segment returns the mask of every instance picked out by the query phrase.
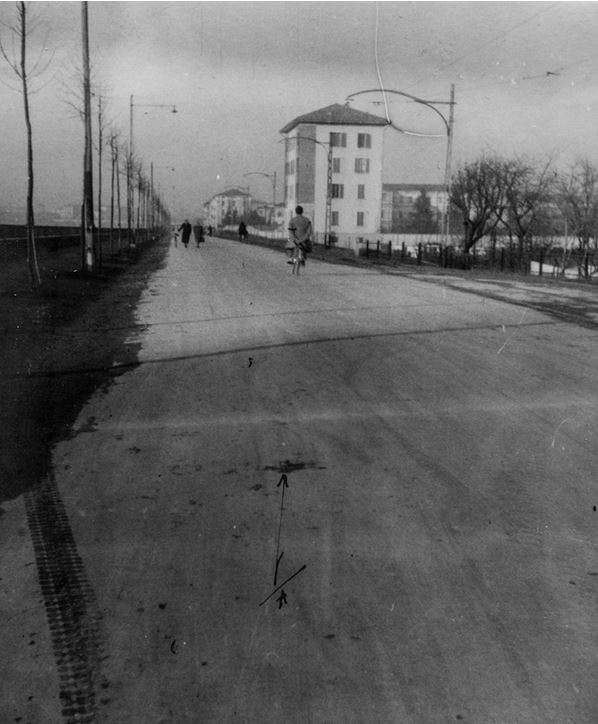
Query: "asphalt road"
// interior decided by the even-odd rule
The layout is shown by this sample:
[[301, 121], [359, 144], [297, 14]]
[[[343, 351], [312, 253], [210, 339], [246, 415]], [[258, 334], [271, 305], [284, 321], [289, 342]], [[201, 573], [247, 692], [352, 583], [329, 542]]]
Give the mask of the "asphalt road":
[[[139, 364], [89, 400], [70, 438], [57, 446], [48, 495], [63, 532], [57, 545], [81, 609], [58, 615], [61, 567], [40, 596], [30, 550], [19, 526], [19, 500], [8, 505], [3, 544], [4, 560], [28, 573], [7, 587], [32, 605], [17, 617], [6, 643], [15, 664], [3, 672], [12, 721], [54, 722], [63, 720], [150, 724], [171, 722], [332, 723], [367, 722], [580, 723], [598, 721], [598, 611], [596, 403], [598, 342], [593, 331], [530, 309], [402, 276], [310, 261], [302, 277], [294, 278], [279, 252], [210, 238], [200, 249], [171, 246], [167, 267], [155, 274], [138, 309], [139, 329], [131, 332], [130, 345], [140, 345]], [[53, 556], [33, 537], [37, 559]]]

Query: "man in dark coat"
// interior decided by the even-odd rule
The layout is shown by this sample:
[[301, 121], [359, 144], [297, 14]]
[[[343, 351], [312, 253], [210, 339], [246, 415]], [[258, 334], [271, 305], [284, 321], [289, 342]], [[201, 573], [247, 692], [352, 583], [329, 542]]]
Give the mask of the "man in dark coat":
[[192, 229], [190, 222], [186, 219], [181, 225], [178, 230], [182, 232], [182, 241], [185, 247], [189, 246], [188, 245]]

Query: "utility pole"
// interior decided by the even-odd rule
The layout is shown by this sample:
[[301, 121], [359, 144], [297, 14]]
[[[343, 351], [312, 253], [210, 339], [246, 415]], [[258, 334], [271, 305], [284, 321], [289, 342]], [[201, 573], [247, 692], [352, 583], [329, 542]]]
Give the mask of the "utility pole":
[[331, 232], [332, 198], [332, 145], [330, 141], [328, 144], [327, 161], [327, 183], [325, 217], [325, 226], [324, 239], [325, 247], [329, 248], [332, 246], [331, 239]]
[[443, 242], [445, 246], [450, 242], [450, 204], [452, 155], [453, 139], [454, 116], [455, 94], [455, 85], [451, 84], [449, 107], [449, 117], [447, 129], [447, 146], [445, 168], [444, 186], [446, 197], [442, 233]]
[[83, 67], [84, 117], [85, 140], [84, 151], [84, 168], [82, 230], [82, 265], [84, 271], [93, 271], [95, 262], [94, 234], [93, 189], [92, 140], [91, 105], [89, 49], [88, 24], [88, 2], [81, 2], [82, 16], [82, 43]]

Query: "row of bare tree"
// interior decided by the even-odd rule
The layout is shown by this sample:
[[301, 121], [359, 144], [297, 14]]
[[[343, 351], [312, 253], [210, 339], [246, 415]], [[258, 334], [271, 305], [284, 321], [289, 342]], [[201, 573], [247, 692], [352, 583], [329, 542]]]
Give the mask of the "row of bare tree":
[[558, 171], [550, 160], [539, 165], [521, 157], [510, 159], [485, 156], [461, 167], [451, 180], [450, 201], [463, 225], [463, 250], [466, 254], [484, 237], [496, 238], [497, 234], [507, 235], [510, 241], [517, 243], [521, 252], [531, 250], [536, 246], [549, 246], [556, 237], [576, 239], [578, 252], [585, 253], [598, 250], [598, 168], [586, 159], [581, 159], [566, 172]]
[[[146, 233], [169, 224], [168, 210], [153, 185], [153, 168], [148, 176], [140, 159], [133, 156], [116, 124], [107, 122], [105, 108], [106, 96], [98, 90], [92, 90], [89, 69], [87, 26], [87, 2], [82, 2], [82, 31], [83, 65], [81, 76], [82, 98], [67, 101], [84, 122], [85, 133], [82, 218], [82, 268], [89, 271], [101, 265], [103, 228], [102, 208], [104, 204], [102, 168], [105, 162], [104, 151], [109, 150], [110, 184], [110, 200], [109, 241], [112, 254], [121, 244], [123, 235], [121, 177], [126, 180], [126, 240], [133, 247], [142, 228]], [[4, 26], [9, 35], [9, 43], [0, 40], [0, 53], [18, 80], [17, 90], [22, 94], [27, 138], [27, 200], [26, 204], [27, 260], [32, 282], [37, 286], [41, 285], [35, 238], [33, 146], [33, 136], [30, 105], [31, 83], [46, 71], [53, 57], [42, 63], [42, 53], [31, 62], [28, 56], [28, 39], [32, 29], [29, 19], [28, 2], [16, 2], [15, 22]], [[97, 164], [97, 214], [93, 213], [93, 154], [95, 150]], [[97, 119], [95, 137], [92, 129], [90, 97], [97, 99]]]

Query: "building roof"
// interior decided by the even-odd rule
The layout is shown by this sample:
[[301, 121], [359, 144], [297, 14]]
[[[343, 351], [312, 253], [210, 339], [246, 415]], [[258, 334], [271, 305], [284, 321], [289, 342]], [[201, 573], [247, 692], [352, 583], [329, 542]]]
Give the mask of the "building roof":
[[250, 194], [240, 189], [236, 188], [232, 188], [216, 194], [211, 197], [207, 203], [209, 203], [217, 198], [224, 197], [250, 197]]
[[337, 125], [378, 126], [385, 126], [389, 124], [385, 118], [351, 108], [348, 104], [343, 105], [339, 104], [334, 104], [297, 117], [282, 128], [279, 133], [288, 133], [300, 124]]

